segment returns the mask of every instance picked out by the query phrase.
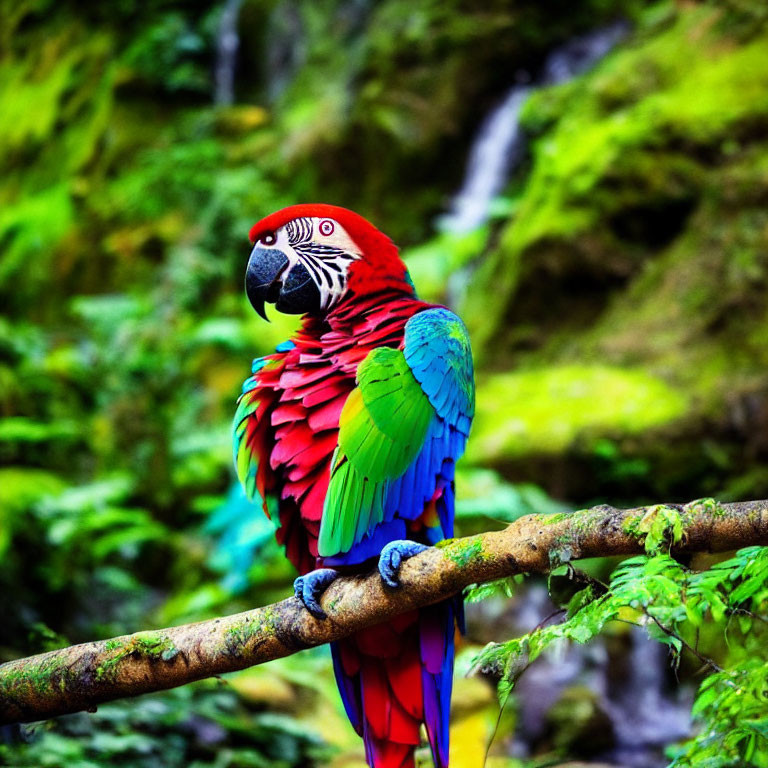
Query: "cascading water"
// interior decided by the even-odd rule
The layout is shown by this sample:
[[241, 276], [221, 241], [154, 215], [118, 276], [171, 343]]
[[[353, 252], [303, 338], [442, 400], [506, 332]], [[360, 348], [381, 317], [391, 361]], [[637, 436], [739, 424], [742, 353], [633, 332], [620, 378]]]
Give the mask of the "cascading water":
[[666, 690], [665, 679], [669, 662], [668, 649], [662, 644], [648, 637], [644, 629], [640, 627], [633, 627], [631, 634], [631, 648], [628, 659], [629, 678], [617, 701], [608, 702], [607, 709], [614, 726], [616, 737], [616, 746], [610, 757], [628, 768], [655, 768], [662, 764], [654, 754], [667, 745], [688, 737], [691, 730], [690, 713], [692, 698], [688, 690], [681, 691], [675, 698]]
[[[563, 713], [563, 702], [584, 712], [585, 707], [592, 712], [590, 719], [580, 724], [578, 756], [628, 768], [662, 768], [668, 763], [663, 754], [665, 746], [690, 737], [693, 692], [689, 685], [670, 688], [667, 679], [670, 661], [667, 647], [648, 637], [645, 629], [638, 626], [630, 630], [625, 648], [615, 642], [607, 643], [600, 637], [586, 645], [562, 643], [551, 647], [527, 670], [516, 685], [515, 692], [518, 705], [516, 731], [506, 753], [520, 759], [552, 749], [553, 721], [550, 716], [558, 707]], [[481, 634], [482, 639], [489, 640], [499, 632], [514, 636], [529, 632], [554, 617], [554, 606], [543, 583], [533, 582], [517, 593], [512, 604], [487, 602], [467, 605], [467, 618], [471, 631], [492, 626], [491, 635]]]
[[534, 87], [544, 87], [565, 82], [586, 70], [609, 52], [626, 32], [626, 24], [617, 23], [586, 35], [574, 38], [550, 54], [546, 59], [541, 77], [536, 85], [516, 84], [482, 122], [470, 150], [464, 181], [460, 189], [451, 202], [449, 212], [439, 220], [439, 228], [448, 232], [465, 233], [482, 226], [488, 219], [494, 198], [500, 193], [515, 166], [523, 156], [527, 140], [520, 126], [519, 117], [523, 105]]
[[220, 20], [216, 38], [216, 59], [214, 75], [214, 104], [218, 106], [228, 106], [234, 102], [234, 87], [237, 53], [239, 46], [239, 37], [237, 27], [239, 13], [242, 0], [227, 0]]
[[515, 162], [520, 159], [525, 142], [519, 121], [519, 113], [532, 88], [527, 86], [516, 85], [508, 93], [501, 103], [491, 111], [482, 124], [470, 151], [464, 183], [452, 201], [449, 214], [441, 219], [440, 228], [450, 232], [461, 233], [471, 231], [486, 222], [493, 198], [499, 194]]

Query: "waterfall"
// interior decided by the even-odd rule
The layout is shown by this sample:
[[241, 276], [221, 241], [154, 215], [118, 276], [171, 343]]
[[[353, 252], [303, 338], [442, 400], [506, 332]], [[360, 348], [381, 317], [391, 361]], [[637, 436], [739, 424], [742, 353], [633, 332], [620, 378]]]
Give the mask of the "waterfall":
[[638, 768], [648, 768], [656, 764], [653, 758], [654, 749], [659, 750], [669, 744], [691, 736], [690, 709], [692, 704], [689, 691], [682, 692], [675, 698], [666, 689], [665, 677], [669, 664], [669, 654], [666, 646], [648, 637], [644, 629], [638, 626], [631, 629], [631, 648], [628, 658], [628, 680], [618, 701], [611, 702], [608, 708], [617, 735], [617, 746], [611, 757], [621, 764]]
[[515, 162], [519, 161], [525, 142], [519, 121], [519, 113], [531, 90], [529, 86], [515, 85], [507, 94], [500, 104], [491, 111], [482, 123], [470, 150], [464, 181], [461, 188], [452, 200], [449, 214], [440, 221], [441, 229], [457, 233], [468, 232], [480, 226], [486, 221], [493, 198], [499, 194]]
[[234, 85], [236, 64], [239, 39], [237, 28], [240, 7], [242, 0], [227, 0], [219, 22], [216, 38], [216, 59], [214, 75], [214, 104], [218, 106], [228, 106], [234, 102]]
[[624, 37], [628, 30], [627, 24], [623, 22], [618, 22], [609, 26], [572, 39], [559, 48], [554, 50], [548, 57], [544, 65], [541, 86], [561, 84], [586, 71], [602, 58]]
[[[610, 722], [610, 734], [605, 733], [608, 744], [593, 759], [628, 768], [660, 768], [668, 763], [661, 754], [667, 745], [690, 737], [693, 691], [689, 686], [676, 690], [670, 689], [667, 678], [670, 661], [667, 646], [648, 637], [644, 628], [636, 626], [631, 629], [626, 656], [618, 652], [627, 669], [617, 666], [616, 647], [610, 653], [604, 638], [597, 638], [588, 645], [571, 644], [551, 647], [523, 675], [515, 689], [519, 705], [517, 728], [511, 750], [516, 757], [529, 757], [550, 740], [548, 712], [570, 690], [587, 687], [595, 696], [595, 713], [605, 715]], [[507, 617], [518, 634], [529, 631], [545, 617], [553, 606], [543, 585], [535, 584], [518, 594]], [[481, 603], [468, 606], [469, 621], [488, 621], [488, 616], [478, 615]]]
[[501, 192], [510, 175], [523, 156], [526, 145], [526, 138], [520, 126], [519, 117], [522, 106], [533, 89], [563, 83], [585, 71], [610, 51], [626, 32], [625, 23], [617, 23], [608, 27], [572, 39], [552, 52], [546, 59], [541, 76], [535, 85], [517, 83], [511, 88], [500, 102], [486, 117], [481, 124], [470, 150], [464, 180], [460, 189], [452, 199], [448, 213], [437, 222], [441, 230], [456, 233], [466, 233], [487, 222], [494, 198]]

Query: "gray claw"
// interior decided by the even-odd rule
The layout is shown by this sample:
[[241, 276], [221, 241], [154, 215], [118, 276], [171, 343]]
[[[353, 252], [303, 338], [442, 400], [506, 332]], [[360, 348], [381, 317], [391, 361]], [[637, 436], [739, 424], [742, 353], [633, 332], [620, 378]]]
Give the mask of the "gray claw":
[[297, 578], [294, 582], [294, 592], [296, 597], [316, 619], [326, 619], [327, 615], [321, 606], [318, 599], [328, 587], [338, 576], [337, 570], [329, 569], [317, 569]]
[[392, 588], [400, 587], [399, 569], [403, 561], [427, 549], [427, 545], [408, 540], [398, 540], [389, 543], [381, 550], [378, 566], [379, 572], [386, 585]]

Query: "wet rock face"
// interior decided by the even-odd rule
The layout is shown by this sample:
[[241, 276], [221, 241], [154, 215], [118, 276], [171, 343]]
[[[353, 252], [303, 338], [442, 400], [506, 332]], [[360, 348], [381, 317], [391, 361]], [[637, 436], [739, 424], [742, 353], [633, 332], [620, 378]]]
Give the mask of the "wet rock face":
[[[765, 455], [759, 428], [766, 403], [768, 343], [763, 332], [768, 267], [765, 201], [768, 190], [768, 102], [761, 84], [768, 75], [768, 33], [758, 8], [668, 7], [641, 15], [631, 35], [588, 74], [562, 86], [533, 92], [521, 113], [522, 124], [531, 136], [530, 166], [522, 168], [515, 184], [514, 214], [503, 220], [483, 259], [475, 267], [463, 306], [482, 364], [503, 371], [519, 367], [545, 382], [566, 364], [597, 362], [621, 373], [641, 370], [669, 387], [672, 399], [682, 397], [688, 405], [652, 425], [629, 424], [619, 413], [643, 395], [593, 390], [585, 399], [616, 404], [615, 418], [606, 420], [553, 404], [551, 416], [561, 415], [561, 430], [572, 428], [566, 453], [539, 448], [546, 440], [548, 417], [538, 418], [524, 401], [510, 403], [507, 424], [482, 435], [485, 446], [509, 444], [508, 424], [542, 423], [517, 437], [532, 446], [524, 457], [502, 448], [494, 461], [514, 478], [532, 477], [554, 492], [577, 499], [617, 493], [632, 495], [682, 494], [707, 486], [718, 492], [741, 472], [740, 493], [759, 496], [767, 486], [754, 457]], [[485, 385], [491, 390], [502, 385], [492, 377]]]
[[451, 0], [437, 5], [422, 4], [416, 9], [406, 0], [370, 3], [344, 1], [329, 4], [323, 16], [313, 13], [310, 4], [277, 3], [266, 20], [255, 2], [243, 3], [241, 36], [250, 40], [262, 39], [271, 54], [266, 76], [259, 85], [243, 83], [243, 94], [264, 93], [264, 84], [284, 136], [283, 150], [293, 162], [314, 163], [319, 188], [351, 207], [390, 222], [389, 231], [399, 243], [415, 242], [429, 235], [432, 218], [440, 212], [450, 191], [460, 185], [466, 150], [484, 114], [495, 105], [521, 73], [539, 71], [550, 51], [576, 35], [616, 20], [635, 4], [626, 0], [581, 2], [577, 8], [563, 6], [563, 15], [553, 22], [554, 7], [526, 1], [513, 4], [501, 0], [476, 6]]
[[[697, 35], [704, 29], [711, 46], [732, 44], [729, 34], [715, 23], [721, 12], [698, 8], [668, 18], [663, 25], [640, 22], [633, 47], [625, 46], [606, 58], [590, 75], [561, 87], [534, 93], [523, 110], [522, 123], [535, 135], [531, 172], [523, 179], [517, 209], [476, 280], [478, 291], [502, 263], [518, 265], [497, 311], [500, 318], [523, 318], [514, 307], [527, 295], [552, 296], [562, 290], [557, 277], [580, 272], [603, 276], [608, 288], [603, 305], [611, 291], [610, 277], [631, 278], [643, 264], [685, 235], [690, 228], [691, 217], [706, 192], [719, 188], [717, 171], [750, 146], [764, 146], [764, 139], [752, 127], [766, 121], [764, 98], [746, 109], [735, 94], [745, 88], [756, 88], [768, 65], [757, 41], [711, 56], [696, 51]], [[501, 324], [486, 326], [482, 333], [504, 344], [508, 328]], [[676, 51], [686, 47], [693, 63], [689, 71], [677, 67]], [[696, 99], [684, 98], [695, 82], [700, 84]]]

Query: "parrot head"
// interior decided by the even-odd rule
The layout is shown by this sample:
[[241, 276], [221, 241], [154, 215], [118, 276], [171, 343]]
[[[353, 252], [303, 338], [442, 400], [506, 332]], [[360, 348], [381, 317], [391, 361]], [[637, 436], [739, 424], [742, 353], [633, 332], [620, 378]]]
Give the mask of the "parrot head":
[[247, 295], [255, 310], [266, 320], [265, 303], [273, 303], [278, 311], [289, 314], [325, 314], [350, 295], [362, 295], [391, 290], [413, 294], [413, 289], [404, 264], [391, 240], [361, 216], [345, 208], [323, 204], [292, 205], [264, 218], [251, 228], [250, 237], [253, 247], [248, 262], [245, 282]]

